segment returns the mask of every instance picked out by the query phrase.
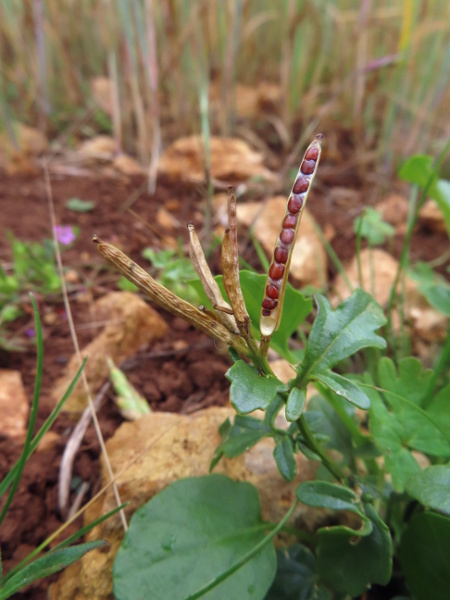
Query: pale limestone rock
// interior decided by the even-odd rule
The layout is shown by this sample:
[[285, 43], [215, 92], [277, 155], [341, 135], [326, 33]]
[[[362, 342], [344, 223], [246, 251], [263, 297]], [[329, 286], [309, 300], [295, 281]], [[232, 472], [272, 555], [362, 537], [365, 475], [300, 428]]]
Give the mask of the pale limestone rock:
[[5, 369], [0, 369], [0, 433], [6, 436], [19, 439], [24, 439], [26, 434], [29, 405], [28, 399], [23, 384], [21, 374], [17, 371]]
[[[407, 275], [403, 283], [405, 317], [412, 323], [413, 336], [429, 342], [445, 339], [447, 318], [428, 304], [424, 296], [420, 293], [417, 283]], [[391, 291], [398, 268], [398, 262], [389, 254], [382, 249], [367, 249], [361, 250], [360, 257], [362, 280], [364, 289], [371, 293], [379, 304], [385, 309], [388, 305]], [[332, 299], [332, 305], [336, 306], [343, 300], [351, 295], [349, 288], [342, 275], [338, 275], [333, 286], [335, 294]], [[356, 255], [344, 272], [354, 288], [359, 286], [357, 258]], [[398, 326], [398, 315], [394, 314], [394, 326]]]
[[445, 233], [447, 230], [444, 218], [442, 213], [439, 207], [434, 200], [427, 200], [421, 209], [419, 215], [419, 219], [429, 227], [432, 231]]
[[141, 175], [145, 175], [145, 170], [136, 159], [126, 154], [122, 153], [115, 157], [112, 163], [112, 167], [121, 174], [129, 176]]
[[180, 227], [180, 223], [178, 219], [163, 207], [160, 207], [157, 212], [156, 217], [156, 221], [159, 226], [164, 229], [168, 231], [174, 231], [176, 227]]
[[293, 367], [289, 362], [284, 359], [276, 359], [278, 360], [271, 361], [270, 365], [274, 373], [278, 379], [284, 383], [286, 383], [296, 375], [296, 372]]
[[[293, 252], [290, 269], [290, 276], [298, 286], [305, 286], [310, 285], [320, 288], [327, 284], [327, 261], [326, 252], [320, 239], [315, 229], [313, 217], [309, 214], [306, 208], [303, 214]], [[281, 228], [282, 218], [285, 212], [287, 201], [285, 196], [276, 196], [264, 202], [251, 202], [239, 205], [237, 211], [238, 223], [248, 228], [253, 226], [256, 237], [270, 258]]]
[[84, 141], [79, 144], [76, 150], [76, 157], [84, 163], [107, 162], [112, 161], [118, 149], [116, 142], [111, 136], [101, 135]]
[[[136, 354], [139, 348], [165, 335], [167, 329], [167, 325], [160, 315], [137, 295], [129, 292], [113, 292], [103, 297], [95, 303], [93, 319], [99, 322], [106, 321], [106, 325], [99, 335], [81, 351], [82, 358], [88, 357], [85, 372], [92, 394], [96, 391], [108, 376], [109, 372], [106, 357], [111, 358], [115, 364], [119, 364], [124, 360]], [[55, 404], [60, 400], [73, 378], [79, 367], [79, 358], [74, 354], [70, 360], [67, 371], [54, 385], [51, 394]], [[80, 413], [86, 406], [86, 397], [80, 380], [63, 408], [67, 412]]]
[[[243, 139], [211, 137], [210, 144], [211, 173], [213, 178], [226, 181], [245, 181], [252, 177], [261, 177], [266, 180], [273, 180], [274, 175], [263, 166], [263, 155], [253, 150]], [[184, 181], [196, 183], [204, 182], [205, 176], [205, 150], [202, 136], [190, 136], [185, 138], [180, 138], [170, 145], [160, 158], [158, 166], [159, 173]]]
[[[120, 473], [117, 479], [121, 502], [131, 502], [126, 511], [128, 520], [135, 510], [168, 485], [179, 478], [202, 476], [208, 473], [209, 463], [220, 440], [217, 427], [228, 417], [232, 419], [235, 413], [233, 409], [214, 407], [188, 416], [169, 413], [153, 413], [131, 423], [124, 423], [106, 444], [114, 473]], [[235, 480], [248, 481], [257, 486], [260, 495], [263, 517], [273, 522], [278, 520], [285, 514], [295, 497], [295, 488], [299, 483], [313, 478], [317, 464], [297, 454], [298, 474], [296, 480], [291, 483], [285, 482], [278, 472], [273, 457], [273, 440], [265, 439], [242, 456], [232, 460], [222, 459], [214, 471], [226, 474]], [[88, 539], [107, 538], [111, 545], [108, 551], [93, 551], [63, 573], [58, 582], [51, 587], [49, 598], [53, 600], [113, 600], [112, 589], [112, 565], [123, 535], [119, 517], [115, 515], [92, 531]], [[109, 489], [86, 513], [86, 521], [91, 521], [115, 506], [112, 493]], [[310, 513], [309, 509], [298, 506], [291, 522]], [[103, 470], [102, 483], [106, 484], [108, 480]]]
[[383, 220], [396, 227], [397, 233], [406, 230], [406, 226], [409, 207], [409, 201], [403, 196], [396, 193], [392, 193], [375, 206], [376, 210], [380, 212], [382, 215]]

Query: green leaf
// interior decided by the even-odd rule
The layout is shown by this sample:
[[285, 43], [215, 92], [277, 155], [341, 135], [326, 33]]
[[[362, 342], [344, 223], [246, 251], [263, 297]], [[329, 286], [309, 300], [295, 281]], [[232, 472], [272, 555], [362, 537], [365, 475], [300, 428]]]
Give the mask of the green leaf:
[[450, 464], [444, 465], [436, 465], [430, 466], [409, 479], [406, 484], [405, 488], [408, 494], [423, 504], [423, 505], [444, 513], [450, 516]]
[[432, 417], [436, 423], [439, 423], [444, 431], [450, 431], [450, 412], [449, 408], [450, 404], [449, 397], [450, 399], [450, 384], [441, 389], [433, 399], [426, 411], [428, 415]]
[[360, 502], [358, 496], [349, 488], [328, 482], [324, 481], [309, 481], [299, 485], [296, 490], [296, 494], [299, 501], [309, 506], [339, 510], [347, 510], [361, 514]]
[[450, 596], [450, 518], [428, 512], [417, 515], [411, 519], [401, 538], [399, 552], [400, 562], [407, 586], [416, 600], [447, 600]]
[[285, 480], [289, 481], [293, 481], [297, 472], [297, 467], [293, 451], [293, 446], [290, 437], [286, 435], [281, 440], [277, 441], [273, 454], [279, 471]]
[[361, 226], [361, 236], [366, 239], [367, 239], [370, 245], [384, 244], [386, 237], [392, 237], [395, 232], [395, 228], [382, 220], [382, 214], [378, 211], [370, 207], [364, 209], [363, 214], [354, 221], [353, 230], [357, 234]]
[[128, 280], [123, 276], [121, 276], [117, 282], [117, 286], [123, 291], [127, 291], [134, 292], [138, 291], [139, 288], [134, 284]]
[[304, 409], [306, 401], [306, 395], [305, 390], [301, 390], [298, 388], [294, 387], [289, 394], [286, 404], [285, 413], [287, 422], [295, 422], [301, 415]]
[[301, 364], [301, 372], [303, 378], [311, 379], [363, 348], [367, 347], [386, 348], [385, 340], [373, 332], [386, 323], [382, 309], [369, 294], [358, 288], [350, 297], [338, 306], [336, 310], [332, 310], [328, 301], [324, 296], [318, 295], [316, 299], [319, 310], [310, 334], [304, 360]]
[[91, 211], [95, 208], [96, 204], [94, 201], [84, 201], [79, 198], [74, 197], [66, 201], [66, 206], [67, 208], [76, 212], [87, 212]]
[[315, 557], [309, 549], [299, 544], [295, 544], [286, 549], [279, 549], [277, 552], [277, 573], [274, 581], [265, 599], [266, 600], [331, 600], [330, 594], [324, 586], [318, 583], [317, 566]]
[[146, 247], [141, 253], [142, 257], [148, 260], [155, 268], [159, 269], [163, 269], [170, 265], [174, 260], [175, 255], [176, 257], [176, 251], [173, 249], [166, 249], [157, 251], [150, 247]]
[[[213, 474], [205, 477], [180, 480], [170, 485], [137, 511], [131, 520], [129, 528], [115, 561], [113, 570], [114, 594], [117, 600], [128, 600], [132, 598], [156, 598], [160, 600], [190, 597], [215, 579], [240, 557], [246, 554], [264, 538], [264, 529], [257, 490], [247, 482], [234, 482], [222, 475]], [[272, 544], [268, 544], [239, 569], [202, 597], [209, 600], [219, 600], [223, 598], [255, 599], [264, 597], [275, 575], [276, 567], [275, 551]]]
[[448, 317], [450, 317], [450, 285], [443, 283], [438, 284], [434, 284], [421, 289], [430, 305], [443, 314]]
[[400, 178], [413, 184], [417, 185], [423, 189], [428, 185], [428, 195], [436, 201], [443, 216], [447, 230], [450, 236], [450, 182], [438, 179], [438, 174], [434, 166], [434, 160], [432, 156], [426, 155], [417, 155], [410, 158], [402, 167], [399, 172]]
[[[292, 358], [288, 345], [289, 339], [312, 310], [312, 300], [305, 297], [288, 283], [286, 287], [282, 316], [279, 328], [274, 334], [271, 340], [271, 347], [289, 362]], [[255, 337], [260, 340], [259, 323], [261, 307], [266, 281], [266, 276], [242, 269], [240, 273], [240, 281], [247, 310], [252, 323]], [[199, 296], [201, 305], [212, 307], [206, 295], [199, 280], [193, 280], [188, 282], [195, 290]], [[215, 276], [224, 298], [227, 298], [223, 285], [222, 276]]]
[[427, 185], [428, 180], [433, 173], [433, 164], [434, 160], [432, 156], [426, 155], [415, 155], [406, 161], [399, 170], [399, 177], [403, 180], [413, 184], [418, 185], [423, 188]]
[[372, 525], [370, 535], [355, 537], [359, 532], [350, 532], [343, 527], [327, 527], [319, 530], [318, 561], [319, 572], [323, 581], [328, 584], [341, 594], [347, 594], [353, 597], [360, 596], [370, 584], [386, 585], [391, 578], [393, 550], [392, 539], [388, 528], [371, 504], [366, 504], [365, 508], [366, 514]]
[[[352, 438], [349, 430], [338, 416], [334, 407], [330, 405], [328, 401], [320, 395], [314, 395], [308, 402], [307, 410], [305, 412], [305, 418], [312, 410], [323, 416], [314, 424], [310, 424], [310, 429], [315, 436], [321, 435], [322, 437], [326, 436], [327, 441], [322, 444], [324, 448], [336, 450], [343, 456], [343, 463], [348, 465], [353, 459], [355, 450], [352, 442]], [[348, 414], [349, 419], [353, 419], [354, 411], [354, 407], [342, 398], [336, 398], [341, 405], [338, 409]]]
[[391, 474], [393, 488], [399, 492], [403, 492], [407, 479], [421, 470], [417, 462], [408, 449], [403, 446], [403, 441], [406, 434], [403, 423], [397, 419], [393, 413], [389, 412], [377, 390], [366, 388], [371, 401], [371, 407], [369, 413], [369, 418], [370, 430], [378, 447], [382, 450], [385, 460], [385, 465], [387, 472]]
[[430, 369], [424, 370], [421, 361], [413, 357], [408, 357], [400, 360], [398, 367], [398, 373], [393, 361], [386, 357], [384, 357], [379, 360], [378, 371], [379, 381], [380, 387], [405, 398], [417, 405], [421, 407], [422, 401], [426, 394], [431, 380], [434, 372]]
[[314, 379], [322, 383], [334, 391], [337, 395], [342, 397], [361, 409], [366, 410], [370, 407], [370, 401], [368, 397], [356, 383], [338, 374], [331, 371], [328, 371], [314, 375]]
[[[410, 448], [434, 456], [450, 458], [450, 439], [445, 426], [445, 422], [433, 416], [431, 407], [426, 411], [419, 406], [425, 396], [430, 377], [428, 372], [422, 374], [416, 370], [417, 362], [413, 359], [408, 359], [403, 363], [404, 370], [403, 374], [399, 371], [401, 377], [396, 377], [395, 369], [391, 360], [383, 357], [379, 362], [379, 374], [380, 384], [394, 389], [383, 388], [384, 403], [379, 393], [375, 390], [367, 388], [367, 393], [371, 401], [373, 408], [370, 413], [370, 427], [378, 445], [388, 454], [392, 454], [392, 465], [394, 461], [393, 453], [403, 448]], [[401, 491], [407, 479], [398, 472], [399, 477], [397, 491]], [[412, 380], [413, 386], [409, 383], [408, 378]], [[412, 463], [409, 458], [408, 463], [411, 467]], [[366, 376], [366, 381], [372, 381]]]
[[271, 428], [265, 424], [263, 420], [257, 418], [246, 416], [236, 415], [234, 422], [226, 437], [221, 445], [222, 452], [229, 458], [233, 458], [242, 454], [262, 439], [272, 434]]
[[37, 580], [46, 577], [63, 569], [73, 563], [89, 551], [104, 546], [108, 543], [102, 540], [89, 542], [75, 546], [51, 551], [24, 567], [6, 582], [4, 586], [0, 585], [0, 600], [5, 600], [24, 587]]
[[257, 372], [255, 368], [241, 360], [237, 362], [227, 371], [226, 376], [231, 383], [230, 392], [230, 400], [233, 406], [238, 413], [245, 414], [252, 412], [257, 409], [265, 410], [275, 397], [277, 393], [285, 390], [285, 385], [274, 376], [262, 376]]

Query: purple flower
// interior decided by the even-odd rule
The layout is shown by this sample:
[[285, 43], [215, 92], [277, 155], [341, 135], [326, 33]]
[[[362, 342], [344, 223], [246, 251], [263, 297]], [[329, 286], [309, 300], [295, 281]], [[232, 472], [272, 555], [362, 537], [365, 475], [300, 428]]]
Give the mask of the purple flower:
[[73, 229], [70, 225], [57, 225], [53, 228], [57, 239], [61, 244], [66, 246], [71, 244], [76, 238], [76, 235]]
[[35, 331], [33, 327], [26, 329], [25, 334], [27, 337], [31, 338], [35, 336]]

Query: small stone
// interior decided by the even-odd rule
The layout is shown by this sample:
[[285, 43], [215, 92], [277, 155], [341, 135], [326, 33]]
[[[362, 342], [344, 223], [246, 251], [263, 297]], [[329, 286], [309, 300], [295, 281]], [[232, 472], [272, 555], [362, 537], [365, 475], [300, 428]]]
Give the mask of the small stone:
[[17, 371], [5, 369], [0, 369], [0, 434], [14, 438], [21, 439], [25, 437], [29, 408], [29, 404], [23, 384], [21, 374]]

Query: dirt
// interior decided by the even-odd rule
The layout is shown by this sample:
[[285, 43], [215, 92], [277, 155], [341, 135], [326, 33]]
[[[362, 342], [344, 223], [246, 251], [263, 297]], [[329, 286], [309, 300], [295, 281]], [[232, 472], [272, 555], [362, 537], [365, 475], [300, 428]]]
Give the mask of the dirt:
[[[147, 245], [157, 249], [164, 247], [164, 238], [187, 240], [185, 222], [192, 220], [201, 228], [203, 217], [202, 191], [175, 182], [160, 180], [153, 197], [143, 191], [146, 183], [141, 179], [102, 177], [52, 177], [52, 188], [57, 223], [79, 226], [79, 236], [72, 249], [63, 252], [63, 262], [75, 275], [70, 286], [71, 305], [81, 348], [98, 332], [90, 323], [85, 297], [87, 292], [95, 299], [116, 287], [117, 277], [105, 269], [91, 239], [93, 233], [118, 246], [142, 264], [141, 252]], [[227, 354], [214, 347], [213, 342], [181, 321], [161, 311], [170, 326], [168, 336], [144, 350], [125, 366], [128, 377], [148, 400], [154, 410], [191, 412], [210, 405], [224, 405], [228, 399], [228, 383], [223, 376], [230, 363]], [[48, 448], [36, 453], [27, 464], [19, 489], [2, 527], [1, 544], [5, 573], [63, 523], [57, 507], [58, 473], [60, 458], [75, 422], [63, 413], [52, 429], [56, 434]], [[7, 177], [0, 174], [0, 209], [2, 229], [11, 231], [18, 239], [40, 241], [51, 236], [50, 219], [43, 176]], [[44, 376], [39, 410], [38, 427], [53, 409], [48, 392], [73, 353], [66, 313], [60, 297], [38, 297], [44, 336]], [[327, 183], [316, 191], [309, 209], [325, 231], [332, 226], [335, 234], [331, 244], [343, 263], [353, 257], [355, 246], [352, 222], [363, 207], [358, 200], [331, 198], [327, 193], [332, 183], [332, 172]], [[75, 461], [74, 482], [87, 481], [90, 485], [87, 500], [99, 487], [99, 449], [94, 430], [90, 426]], [[28, 341], [28, 349], [23, 353], [0, 352], [0, 368], [20, 370], [28, 396], [31, 400], [36, 369], [34, 345]], [[444, 252], [448, 244], [447, 238], [421, 228], [415, 237], [411, 253], [414, 260], [429, 260]], [[123, 420], [111, 399], [107, 398], [100, 409], [99, 418], [104, 437], [108, 440]], [[20, 454], [20, 444], [4, 436], [0, 440], [0, 480]], [[29, 304], [24, 300], [25, 314], [13, 326], [15, 333], [27, 341], [25, 333], [34, 324]], [[74, 197], [95, 201], [95, 210], [84, 213], [73, 212], [66, 207], [67, 200]], [[157, 210], [162, 207], [172, 213], [181, 225], [167, 231], [157, 223]], [[15, 597], [37, 599], [46, 598], [47, 579]], [[258, 261], [250, 243], [243, 238], [244, 258], [257, 267]], [[0, 239], [0, 257], [3, 262], [11, 259], [8, 242], [3, 235]], [[396, 236], [392, 250], [397, 259], [401, 249], [402, 236]], [[218, 251], [212, 256], [212, 264], [218, 267]], [[79, 522], [70, 527], [69, 534], [79, 526]], [[336, 273], [330, 262], [330, 278]], [[133, 214], [126, 209], [132, 204]]]

